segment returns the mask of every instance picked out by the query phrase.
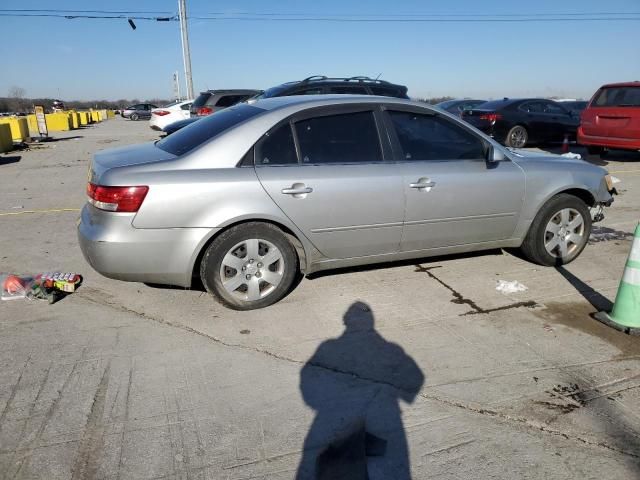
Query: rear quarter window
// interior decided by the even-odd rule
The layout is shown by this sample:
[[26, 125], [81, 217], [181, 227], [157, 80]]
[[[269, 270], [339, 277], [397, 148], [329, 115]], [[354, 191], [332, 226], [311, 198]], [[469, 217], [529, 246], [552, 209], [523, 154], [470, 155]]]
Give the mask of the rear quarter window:
[[192, 104], [192, 107], [200, 107], [204, 106], [211, 95], [211, 93], [201, 93]]
[[263, 109], [252, 106], [241, 104], [220, 111], [199, 120], [185, 127], [157, 142], [156, 146], [161, 149], [178, 156], [185, 154], [213, 138], [247, 120], [263, 112]]

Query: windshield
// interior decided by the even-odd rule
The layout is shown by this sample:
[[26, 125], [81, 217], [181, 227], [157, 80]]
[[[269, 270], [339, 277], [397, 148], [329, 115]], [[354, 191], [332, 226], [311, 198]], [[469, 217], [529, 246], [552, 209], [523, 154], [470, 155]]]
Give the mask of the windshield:
[[591, 106], [598, 107], [622, 107], [631, 106], [636, 107], [640, 106], [640, 87], [608, 87], [600, 90]]
[[245, 104], [238, 104], [198, 120], [157, 142], [156, 146], [168, 152], [178, 156], [186, 153], [192, 150], [229, 129], [256, 115], [266, 110]]

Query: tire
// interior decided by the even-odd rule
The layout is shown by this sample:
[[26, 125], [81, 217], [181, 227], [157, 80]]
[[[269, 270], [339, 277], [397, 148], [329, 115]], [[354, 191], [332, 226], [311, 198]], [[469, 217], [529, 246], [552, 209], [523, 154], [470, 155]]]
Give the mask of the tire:
[[524, 148], [528, 141], [528, 133], [525, 127], [520, 125], [516, 125], [510, 129], [506, 137], [505, 141], [505, 145], [509, 147], [516, 148]]
[[586, 146], [588, 154], [593, 155], [598, 155], [603, 153], [604, 152], [604, 148], [599, 146]]
[[[558, 194], [545, 203], [539, 211], [532, 223], [523, 243], [520, 248], [524, 255], [533, 262], [547, 266], [555, 266], [567, 264], [576, 259], [585, 247], [588, 241], [592, 225], [590, 212], [588, 207], [582, 199], [569, 194]], [[582, 224], [577, 219], [578, 215], [581, 216]]]
[[139, 115], [136, 113], [134, 113], [130, 115], [130, 120], [135, 121], [137, 121], [139, 119]]
[[298, 273], [298, 258], [295, 249], [281, 230], [271, 224], [255, 222], [251, 222], [229, 228], [213, 240], [205, 252], [200, 265], [200, 277], [205, 288], [221, 303], [230, 308], [237, 310], [249, 310], [263, 308], [278, 302], [289, 292]]

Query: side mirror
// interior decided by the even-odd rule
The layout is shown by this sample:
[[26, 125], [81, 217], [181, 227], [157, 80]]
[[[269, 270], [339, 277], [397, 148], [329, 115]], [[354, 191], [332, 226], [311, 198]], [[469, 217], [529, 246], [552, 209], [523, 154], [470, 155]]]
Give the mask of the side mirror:
[[494, 148], [493, 146], [490, 146], [487, 155], [487, 160], [489, 163], [493, 163], [502, 161], [506, 159], [506, 157], [504, 153], [501, 149]]

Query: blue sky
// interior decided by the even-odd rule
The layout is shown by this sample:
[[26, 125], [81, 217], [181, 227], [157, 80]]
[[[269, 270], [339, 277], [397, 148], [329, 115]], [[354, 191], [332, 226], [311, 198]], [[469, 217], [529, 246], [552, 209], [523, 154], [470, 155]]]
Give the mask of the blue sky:
[[[334, 23], [312, 22], [208, 21], [190, 20], [190, 40], [195, 91], [211, 88], [265, 88], [318, 73], [333, 76], [368, 75], [407, 85], [412, 97], [444, 96], [494, 98], [505, 96], [540, 96], [589, 97], [604, 82], [640, 80], [640, 22], [430, 23]], [[0, 17], [0, 30], [3, 34], [2, 50], [11, 57], [11, 67], [4, 64], [0, 78], [0, 96], [6, 95], [11, 85], [21, 86], [29, 97], [58, 97], [64, 100], [172, 97], [172, 73], [178, 69], [183, 77], [179, 24], [136, 20], [137, 30], [132, 30], [125, 20]], [[490, 0], [399, 0], [393, 3], [386, 0], [271, 0], [187, 0], [189, 15], [211, 12], [260, 12], [318, 14], [476, 14], [640, 12], [639, 0], [578, 0], [522, 2]], [[177, 0], [112, 0], [108, 2], [80, 0], [2, 0], [0, 9], [34, 8], [177, 11]]]

